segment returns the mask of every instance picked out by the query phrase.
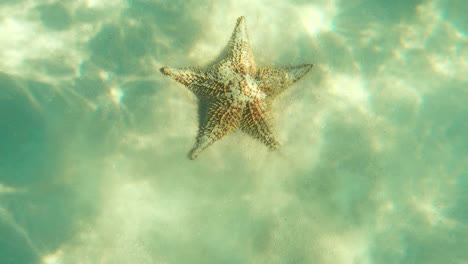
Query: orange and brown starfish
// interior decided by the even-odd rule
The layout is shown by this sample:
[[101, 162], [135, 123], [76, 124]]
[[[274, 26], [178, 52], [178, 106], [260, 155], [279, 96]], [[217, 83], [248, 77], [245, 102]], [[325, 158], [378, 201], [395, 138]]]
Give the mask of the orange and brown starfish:
[[205, 149], [224, 136], [238, 128], [262, 142], [271, 149], [279, 148], [279, 143], [273, 135], [269, 122], [271, 118], [271, 103], [274, 98], [308, 73], [313, 65], [309, 64], [287, 67], [257, 67], [254, 60], [247, 33], [245, 17], [239, 17], [225, 54], [219, 61], [204, 69], [199, 69], [190, 67], [182, 68], [175, 68], [163, 67], [159, 70], [164, 74], [170, 76], [184, 85], [197, 96], [200, 102], [200, 106], [207, 109], [201, 113], [206, 112], [206, 118], [200, 117], [199, 131], [194, 148], [189, 153], [189, 158], [194, 159]]

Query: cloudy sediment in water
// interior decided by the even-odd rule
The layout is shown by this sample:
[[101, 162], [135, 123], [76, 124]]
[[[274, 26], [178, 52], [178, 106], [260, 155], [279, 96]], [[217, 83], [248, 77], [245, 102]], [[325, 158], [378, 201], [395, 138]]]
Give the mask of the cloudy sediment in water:
[[[468, 89], [468, 24], [463, 1], [164, 1], [94, 1], [90, 0], [64, 1], [7, 0], [0, 3], [0, 261], [7, 264], [182, 263], [315, 263], [319, 264], [386, 263], [464, 263], [468, 261], [466, 193], [468, 169]], [[239, 16], [245, 16], [255, 59], [259, 66], [277, 66], [313, 63], [315, 67], [302, 80], [274, 102], [274, 130], [282, 144], [279, 151], [272, 151], [242, 132], [230, 134], [209, 148], [195, 162], [187, 159], [187, 152], [194, 144], [198, 126], [197, 99], [183, 86], [163, 76], [159, 71], [160, 66], [204, 66], [212, 62], [224, 48]]]

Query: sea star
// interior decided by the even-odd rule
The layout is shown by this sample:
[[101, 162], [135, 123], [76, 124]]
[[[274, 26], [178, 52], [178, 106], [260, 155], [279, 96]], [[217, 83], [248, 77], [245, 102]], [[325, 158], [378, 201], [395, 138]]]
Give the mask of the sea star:
[[159, 70], [164, 74], [170, 76], [184, 85], [198, 97], [200, 104], [200, 119], [199, 130], [195, 145], [189, 153], [189, 158], [194, 159], [205, 149], [229, 133], [239, 128], [248, 134], [259, 140], [271, 149], [279, 148], [279, 143], [274, 136], [269, 124], [271, 109], [271, 103], [274, 98], [304, 76], [312, 68], [313, 64], [305, 64], [287, 67], [257, 67], [255, 63], [247, 32], [245, 17], [241, 16], [238, 19], [225, 53], [219, 61], [203, 69], [190, 67], [176, 68], [163, 67]]

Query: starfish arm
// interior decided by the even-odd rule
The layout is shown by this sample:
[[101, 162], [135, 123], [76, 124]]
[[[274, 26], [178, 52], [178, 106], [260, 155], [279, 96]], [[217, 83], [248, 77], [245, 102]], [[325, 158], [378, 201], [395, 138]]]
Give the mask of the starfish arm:
[[269, 125], [267, 121], [271, 119], [268, 114], [270, 112], [268, 108], [269, 108], [265, 103], [257, 102], [247, 104], [243, 114], [242, 123], [242, 130], [248, 134], [259, 140], [271, 149], [273, 150], [279, 148], [280, 144], [275, 138]]
[[307, 74], [313, 66], [312, 64], [302, 64], [302, 65], [286, 67], [266, 67], [258, 69], [256, 77], [260, 84], [260, 89], [264, 91], [269, 97], [274, 97], [284, 91]]
[[238, 106], [230, 104], [227, 100], [219, 100], [215, 102], [208, 112], [208, 120], [205, 125], [200, 127], [199, 133], [197, 137], [195, 145], [188, 155], [190, 159], [194, 159], [204, 150], [215, 142], [234, 130], [239, 127], [240, 122], [242, 114], [242, 108]]
[[197, 96], [209, 96], [207, 97], [215, 96], [213, 97], [219, 96], [223, 90], [224, 85], [219, 82], [213, 77], [214, 75], [209, 71], [204, 71], [189, 67], [183, 68], [175, 68], [163, 67], [159, 70], [164, 74], [171, 77], [180, 83], [184, 85]]
[[228, 46], [227, 56], [227, 60], [233, 63], [233, 67], [240, 72], [247, 73], [251, 73], [255, 72], [256, 68], [253, 53], [251, 48], [246, 26], [246, 20], [244, 16], [238, 18]]

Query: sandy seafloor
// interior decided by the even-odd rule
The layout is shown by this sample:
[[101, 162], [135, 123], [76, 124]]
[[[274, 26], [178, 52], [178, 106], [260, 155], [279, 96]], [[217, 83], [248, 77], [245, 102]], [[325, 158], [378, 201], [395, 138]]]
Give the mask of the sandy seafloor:
[[[468, 71], [467, 2], [460, 0], [332, 1], [255, 1], [71, 0], [67, 1], [1, 0], [0, 8], [0, 264], [62, 264], [289, 263], [342, 264], [468, 264], [468, 175]], [[275, 102], [275, 132], [282, 143], [281, 150], [273, 152], [241, 132], [233, 133], [209, 148], [194, 162], [186, 157], [194, 143], [198, 125], [196, 98], [184, 87], [157, 71], [162, 66], [182, 66], [205, 65], [215, 58], [228, 41], [237, 17], [246, 16], [248, 29], [257, 64], [261, 66], [311, 63], [315, 65], [311, 72]]]

